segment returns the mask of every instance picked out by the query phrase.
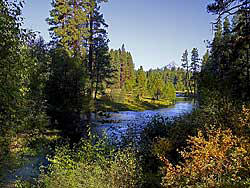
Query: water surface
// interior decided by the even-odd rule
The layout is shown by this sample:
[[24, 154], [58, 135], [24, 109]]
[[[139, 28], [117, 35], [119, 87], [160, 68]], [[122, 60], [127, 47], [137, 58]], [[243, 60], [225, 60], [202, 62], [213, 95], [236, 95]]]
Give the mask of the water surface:
[[172, 118], [180, 116], [186, 113], [190, 113], [193, 109], [195, 104], [191, 101], [186, 101], [182, 100], [173, 105], [166, 108], [154, 110], [146, 110], [141, 112], [133, 111], [109, 112], [110, 117], [108, 118], [104, 118], [105, 121], [110, 123], [105, 123], [97, 122], [97, 126], [96, 129], [97, 133], [105, 132], [108, 136], [115, 136], [119, 138], [121, 136], [126, 133], [129, 127], [134, 129], [132, 130], [139, 134], [147, 124], [151, 121], [153, 117], [158, 116], [156, 115], [161, 116], [165, 118]]

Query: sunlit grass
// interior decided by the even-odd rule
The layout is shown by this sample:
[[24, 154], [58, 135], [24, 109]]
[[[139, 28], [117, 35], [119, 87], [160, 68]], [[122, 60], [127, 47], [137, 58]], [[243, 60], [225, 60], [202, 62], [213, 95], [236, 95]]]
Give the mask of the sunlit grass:
[[125, 102], [116, 102], [109, 100], [103, 100], [99, 99], [98, 102], [98, 110], [103, 111], [140, 111], [156, 109], [162, 108], [166, 108], [171, 105], [173, 104], [173, 102], [167, 99], [154, 100], [149, 97], [144, 97], [139, 99], [131, 98], [125, 97], [127, 98], [123, 101]]

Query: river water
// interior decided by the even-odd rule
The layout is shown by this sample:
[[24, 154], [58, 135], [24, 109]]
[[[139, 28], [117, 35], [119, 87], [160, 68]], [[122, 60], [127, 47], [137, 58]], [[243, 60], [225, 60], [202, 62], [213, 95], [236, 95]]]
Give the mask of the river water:
[[186, 113], [190, 113], [194, 108], [195, 104], [191, 101], [185, 101], [184, 98], [178, 98], [178, 99], [175, 105], [170, 106], [167, 108], [160, 109], [154, 110], [147, 110], [139, 112], [135, 111], [131, 111], [111, 112], [107, 114], [111, 117], [102, 119], [109, 123], [105, 123], [97, 122], [96, 132], [99, 134], [102, 132], [106, 133], [108, 137], [111, 137], [116, 136], [116, 138], [119, 138], [127, 132], [129, 128], [133, 128], [133, 131], [137, 134], [139, 134], [152, 119], [152, 118], [156, 116], [160, 116], [164, 118], [168, 118], [172, 119], [172, 118], [180, 116]]

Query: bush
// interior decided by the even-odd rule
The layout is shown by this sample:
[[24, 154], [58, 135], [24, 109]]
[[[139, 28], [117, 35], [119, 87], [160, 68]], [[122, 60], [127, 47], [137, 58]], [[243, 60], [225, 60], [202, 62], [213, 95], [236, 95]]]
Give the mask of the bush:
[[230, 129], [225, 130], [212, 128], [206, 131], [206, 136], [200, 130], [197, 136], [189, 137], [188, 142], [189, 146], [187, 147], [180, 153], [183, 158], [184, 162], [175, 166], [169, 162], [170, 161], [163, 156], [159, 157], [165, 164], [165, 175], [162, 181], [162, 185], [165, 187], [250, 187], [249, 171], [250, 173], [249, 163], [250, 159], [247, 143], [249, 143], [249, 138], [248, 140], [242, 137], [235, 137]]
[[165, 119], [159, 116], [154, 118], [146, 127], [142, 133], [141, 138], [140, 147], [140, 151], [142, 156], [143, 162], [143, 166], [144, 174], [148, 173], [155, 174], [159, 174], [159, 168], [165, 166], [165, 164], [163, 164], [164, 160], [160, 160], [159, 156], [161, 156], [161, 159], [168, 159], [168, 162], [173, 166], [180, 163], [184, 161], [183, 157], [179, 151], [183, 151], [183, 149], [189, 147], [190, 143], [187, 141], [190, 137], [190, 136], [194, 137], [198, 135], [198, 130], [205, 135], [210, 126], [208, 125], [214, 125], [214, 128], [224, 130], [230, 129], [233, 135], [240, 137], [249, 135], [250, 115], [250, 110], [244, 106], [242, 112], [238, 112], [240, 111], [235, 107], [229, 104], [227, 104], [218, 109], [217, 106], [212, 107], [210, 106], [195, 110], [190, 114], [182, 115], [184, 116], [176, 118], [173, 120], [169, 119]]
[[[184, 115], [181, 117], [177, 117], [173, 119], [164, 118], [159, 116], [154, 117], [152, 121], [146, 126], [141, 135], [140, 150], [143, 156], [144, 162], [147, 168], [156, 172], [160, 165], [161, 164], [157, 156], [159, 151], [161, 153], [163, 152], [170, 161], [175, 163], [175, 162], [179, 161], [180, 157], [179, 153], [175, 151], [182, 148], [186, 146], [186, 141], [189, 135], [193, 136], [197, 134], [197, 129], [204, 127], [204, 123], [206, 116], [201, 110], [196, 110], [192, 112], [194, 113]], [[164, 145], [158, 146], [159, 142], [157, 140], [164, 137]], [[168, 142], [167, 146], [165, 143]]]
[[103, 188], [132, 187], [140, 187], [141, 177], [141, 170], [136, 158], [136, 153], [132, 148], [128, 148], [118, 151], [116, 151], [103, 140], [92, 137], [90, 139], [81, 141], [73, 150], [68, 145], [56, 149], [56, 153], [55, 156], [49, 159], [51, 163], [48, 169], [49, 173], [43, 173], [39, 180], [39, 187], [51, 188], [58, 187], [68, 187], [73, 188], [84, 187]]

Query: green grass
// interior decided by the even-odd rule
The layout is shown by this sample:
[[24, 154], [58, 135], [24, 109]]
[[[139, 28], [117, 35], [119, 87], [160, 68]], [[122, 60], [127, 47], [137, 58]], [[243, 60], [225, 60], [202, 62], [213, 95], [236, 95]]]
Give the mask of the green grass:
[[166, 108], [173, 104], [173, 102], [167, 99], [154, 100], [144, 97], [146, 98], [141, 98], [140, 100], [131, 98], [126, 98], [124, 102], [115, 102], [110, 100], [106, 100], [98, 99], [97, 102], [97, 110], [100, 111], [115, 111], [113, 112], [120, 111], [140, 111], [156, 109], [162, 108]]

